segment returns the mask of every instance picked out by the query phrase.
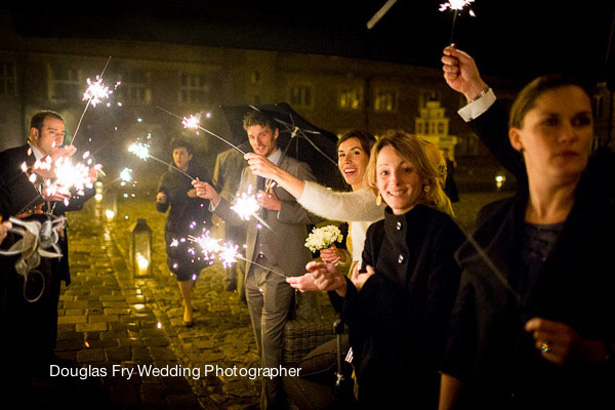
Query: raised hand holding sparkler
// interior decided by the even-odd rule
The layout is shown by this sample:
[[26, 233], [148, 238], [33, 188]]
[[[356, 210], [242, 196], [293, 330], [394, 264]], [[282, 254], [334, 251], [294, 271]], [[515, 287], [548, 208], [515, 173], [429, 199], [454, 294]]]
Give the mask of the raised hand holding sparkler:
[[478, 98], [489, 89], [488, 85], [482, 80], [478, 69], [474, 60], [470, 55], [463, 51], [458, 49], [454, 46], [449, 46], [444, 49], [442, 58], [441, 60], [443, 64], [442, 68], [446, 82], [454, 90], [463, 94], [468, 101], [472, 101]]

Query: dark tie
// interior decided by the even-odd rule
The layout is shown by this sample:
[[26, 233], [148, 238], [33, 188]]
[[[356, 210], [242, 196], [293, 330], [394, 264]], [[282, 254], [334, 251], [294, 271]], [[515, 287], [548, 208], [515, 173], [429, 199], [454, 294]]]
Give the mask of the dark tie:
[[[265, 178], [258, 175], [257, 180], [257, 194], [258, 192], [259, 191], [265, 191]], [[258, 215], [262, 218], [266, 218], [267, 216], [267, 209], [263, 208], [262, 207]]]

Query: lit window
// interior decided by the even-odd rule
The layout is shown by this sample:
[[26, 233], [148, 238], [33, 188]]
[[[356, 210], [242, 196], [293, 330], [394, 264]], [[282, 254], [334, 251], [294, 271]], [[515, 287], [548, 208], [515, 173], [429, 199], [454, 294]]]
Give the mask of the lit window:
[[377, 112], [397, 112], [398, 96], [397, 91], [391, 90], [376, 90], [374, 98], [374, 110]]
[[338, 108], [345, 110], [360, 110], [362, 103], [362, 88], [358, 87], [340, 87], [338, 94]]

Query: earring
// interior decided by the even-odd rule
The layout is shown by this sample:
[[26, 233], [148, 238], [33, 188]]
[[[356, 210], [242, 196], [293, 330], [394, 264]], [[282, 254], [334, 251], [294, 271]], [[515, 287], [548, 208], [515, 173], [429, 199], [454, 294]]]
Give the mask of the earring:
[[376, 198], [376, 205], [379, 206], [380, 206], [382, 202], [382, 199], [379, 191]]
[[430, 191], [430, 187], [429, 185], [425, 185], [423, 188], [424, 192], [427, 193]]

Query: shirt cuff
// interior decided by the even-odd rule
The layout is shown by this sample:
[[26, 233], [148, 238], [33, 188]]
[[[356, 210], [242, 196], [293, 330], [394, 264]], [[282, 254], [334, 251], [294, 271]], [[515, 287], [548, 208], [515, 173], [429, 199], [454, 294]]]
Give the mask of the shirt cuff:
[[497, 99], [492, 89], [489, 89], [484, 95], [470, 103], [469, 103], [458, 111], [458, 113], [462, 118], [465, 122], [469, 122], [477, 118], [489, 109]]

